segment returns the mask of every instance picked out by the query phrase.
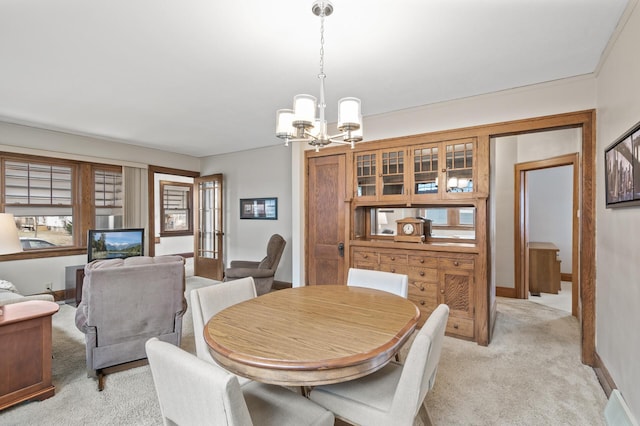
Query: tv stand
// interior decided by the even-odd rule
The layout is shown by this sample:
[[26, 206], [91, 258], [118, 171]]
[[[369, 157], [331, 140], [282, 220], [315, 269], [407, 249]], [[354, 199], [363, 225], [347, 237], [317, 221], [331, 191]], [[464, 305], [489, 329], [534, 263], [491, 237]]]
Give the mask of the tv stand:
[[80, 303], [82, 296], [82, 291], [84, 276], [84, 271], [85, 265], [65, 266], [65, 303], [76, 306]]

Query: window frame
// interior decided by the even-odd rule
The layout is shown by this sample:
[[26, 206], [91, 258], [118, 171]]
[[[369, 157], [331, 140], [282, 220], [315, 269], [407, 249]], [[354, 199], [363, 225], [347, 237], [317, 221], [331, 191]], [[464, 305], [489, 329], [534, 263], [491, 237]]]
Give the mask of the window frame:
[[[160, 237], [191, 236], [193, 235], [193, 183], [171, 181], [165, 180], [160, 180], [159, 200], [160, 214]], [[177, 210], [186, 210], [186, 216], [188, 223], [187, 229], [181, 230], [167, 230], [165, 227], [166, 222], [164, 217], [168, 214], [165, 208], [165, 186], [175, 186], [188, 188], [187, 193], [188, 193], [186, 209], [174, 209]]]
[[5, 200], [5, 161], [27, 162], [66, 166], [72, 169], [71, 189], [72, 199], [70, 203], [73, 220], [73, 232], [72, 245], [53, 248], [32, 249], [16, 253], [0, 255], [0, 261], [68, 256], [87, 254], [87, 231], [95, 225], [95, 170], [122, 171], [122, 167], [116, 165], [64, 159], [53, 157], [6, 152], [0, 152], [0, 212], [5, 212], [7, 207]]

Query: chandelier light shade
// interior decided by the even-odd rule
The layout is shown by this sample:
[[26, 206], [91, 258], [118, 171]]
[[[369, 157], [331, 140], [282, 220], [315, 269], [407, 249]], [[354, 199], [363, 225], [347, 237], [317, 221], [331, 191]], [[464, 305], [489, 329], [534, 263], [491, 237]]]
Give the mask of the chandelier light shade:
[[22, 252], [22, 247], [20, 241], [15, 221], [13, 214], [7, 213], [0, 213], [0, 255]]
[[345, 98], [341, 98], [339, 102], [338, 129], [342, 131], [349, 129], [356, 129], [361, 127], [361, 113], [360, 111], [361, 103], [359, 99], [352, 97]]
[[348, 144], [353, 148], [355, 143], [363, 140], [361, 105], [360, 99], [352, 97], [341, 98], [338, 104], [338, 129], [341, 133], [334, 135], [327, 135], [327, 123], [325, 115], [325, 93], [324, 80], [326, 76], [324, 72], [324, 18], [333, 12], [333, 5], [327, 1], [315, 1], [312, 6], [312, 12], [319, 17], [321, 22], [320, 29], [320, 71], [318, 75], [320, 82], [320, 98], [305, 94], [295, 95], [293, 102], [293, 109], [278, 109], [276, 115], [276, 137], [284, 139], [286, 147], [291, 142], [306, 142], [315, 147], [317, 152], [322, 147], [331, 143]]

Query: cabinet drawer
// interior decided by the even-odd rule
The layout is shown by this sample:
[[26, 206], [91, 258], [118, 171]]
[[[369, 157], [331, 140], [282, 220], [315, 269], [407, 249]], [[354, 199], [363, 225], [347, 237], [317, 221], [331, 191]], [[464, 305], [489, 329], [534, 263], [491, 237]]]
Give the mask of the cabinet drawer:
[[434, 268], [429, 268], [410, 267], [406, 270], [410, 281], [419, 281], [434, 282], [438, 282], [438, 270]]
[[377, 264], [378, 262], [378, 253], [374, 251], [360, 250], [353, 250], [353, 257], [354, 263], [359, 262], [365, 261], [365, 262]]
[[446, 333], [470, 338], [474, 338], [474, 321], [471, 319], [460, 318], [453, 316], [449, 316], [446, 328]]
[[428, 306], [432, 309], [435, 309], [437, 302], [437, 285], [435, 284], [415, 282], [416, 281], [409, 283], [408, 299], [412, 301], [419, 307], [424, 307]]
[[409, 265], [414, 266], [419, 266], [433, 268], [437, 268], [437, 258], [428, 256], [418, 255], [408, 255], [408, 261]]
[[377, 262], [358, 261], [354, 261], [353, 266], [354, 268], [359, 269], [373, 270], [377, 270], [378, 268]]
[[397, 264], [406, 265], [407, 263], [407, 258], [408, 258], [407, 254], [385, 253], [380, 253], [380, 263], [393, 264]]
[[455, 269], [474, 270], [474, 263], [473, 259], [466, 259], [444, 258], [440, 258], [438, 261], [439, 267], [445, 269]]
[[406, 265], [400, 264], [395, 264], [381, 263], [379, 266], [379, 270], [387, 272], [402, 274], [408, 275], [409, 269]]

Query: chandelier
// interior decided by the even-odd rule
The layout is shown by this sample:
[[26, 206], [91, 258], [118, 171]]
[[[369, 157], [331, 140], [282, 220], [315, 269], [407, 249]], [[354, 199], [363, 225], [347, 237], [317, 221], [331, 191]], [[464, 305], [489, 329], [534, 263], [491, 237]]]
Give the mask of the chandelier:
[[[285, 146], [289, 146], [289, 142], [306, 142], [315, 147], [316, 151], [331, 143], [350, 144], [353, 149], [355, 143], [363, 140], [361, 106], [360, 98], [348, 97], [340, 99], [338, 105], [338, 120], [337, 127], [340, 133], [335, 135], [327, 135], [327, 122], [325, 116], [325, 95], [324, 80], [326, 76], [324, 72], [324, 18], [332, 14], [333, 6], [329, 1], [319, 1], [313, 2], [312, 11], [315, 15], [320, 17], [320, 71], [318, 75], [320, 82], [320, 95], [319, 102], [313, 95], [301, 94], [294, 96], [293, 109], [277, 109], [276, 124], [276, 136], [285, 140]], [[316, 107], [318, 111], [318, 117], [316, 117]]]

